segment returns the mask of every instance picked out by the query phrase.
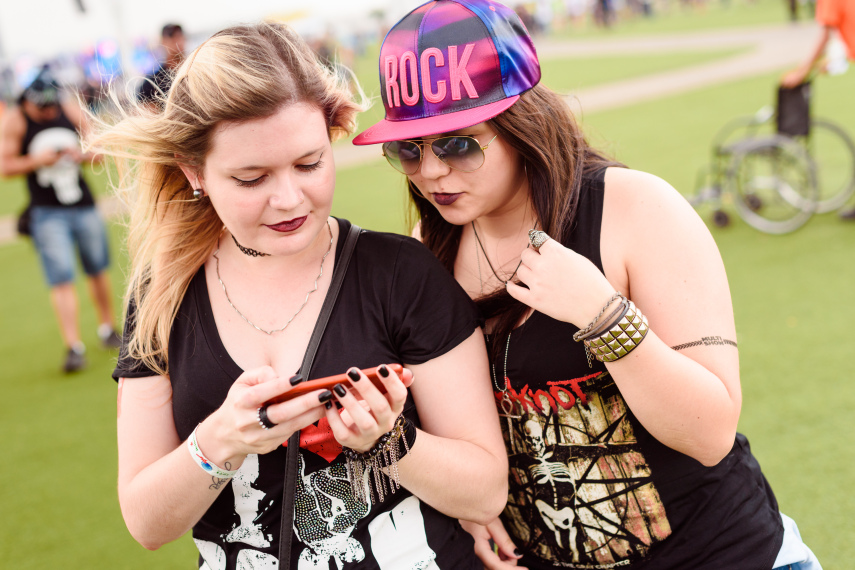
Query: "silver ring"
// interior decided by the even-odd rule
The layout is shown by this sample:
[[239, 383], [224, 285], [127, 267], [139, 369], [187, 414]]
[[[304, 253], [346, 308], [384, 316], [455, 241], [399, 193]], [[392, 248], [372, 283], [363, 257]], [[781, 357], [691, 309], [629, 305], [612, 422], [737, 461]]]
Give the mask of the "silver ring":
[[258, 408], [257, 415], [259, 425], [264, 429], [268, 430], [277, 426], [269, 418], [267, 414], [267, 410], [268, 406], [265, 405]]
[[551, 239], [549, 235], [542, 231], [533, 229], [529, 231], [529, 240], [531, 244], [535, 249], [539, 248], [547, 241]]

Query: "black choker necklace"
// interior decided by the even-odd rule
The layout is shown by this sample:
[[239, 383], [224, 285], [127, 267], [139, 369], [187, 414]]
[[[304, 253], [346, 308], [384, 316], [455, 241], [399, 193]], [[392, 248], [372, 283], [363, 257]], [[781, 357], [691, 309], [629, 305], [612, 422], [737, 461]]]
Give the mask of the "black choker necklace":
[[239, 249], [243, 253], [248, 256], [255, 257], [261, 257], [270, 256], [270, 254], [265, 253], [249, 248], [243, 246], [237, 242], [236, 238], [232, 235], [233, 240], [235, 244]]

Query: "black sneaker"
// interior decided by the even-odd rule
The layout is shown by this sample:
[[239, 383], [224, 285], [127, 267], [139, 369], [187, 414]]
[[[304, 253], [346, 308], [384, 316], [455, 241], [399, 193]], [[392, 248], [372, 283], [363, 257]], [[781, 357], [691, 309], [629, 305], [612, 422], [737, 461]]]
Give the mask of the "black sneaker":
[[851, 221], [855, 221], [855, 208], [851, 208], [846, 210], [842, 210], [839, 212], [839, 216], [842, 220]]
[[84, 354], [76, 351], [72, 348], [69, 348], [63, 367], [63, 370], [66, 374], [75, 372], [83, 369], [86, 365], [86, 359]]
[[115, 330], [112, 330], [107, 336], [101, 339], [102, 345], [104, 348], [111, 349], [117, 349], [121, 348], [122, 340]]

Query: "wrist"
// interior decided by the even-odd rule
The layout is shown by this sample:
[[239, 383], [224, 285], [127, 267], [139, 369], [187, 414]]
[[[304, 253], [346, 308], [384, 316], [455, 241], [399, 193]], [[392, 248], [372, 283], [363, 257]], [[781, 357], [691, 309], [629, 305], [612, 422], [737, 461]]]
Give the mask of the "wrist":
[[217, 465], [227, 470], [237, 470], [247, 455], [240, 453], [228, 443], [229, 439], [225, 436], [225, 432], [217, 421], [216, 414], [212, 414], [197, 426], [195, 431], [198, 444], [203, 451], [206, 457]]

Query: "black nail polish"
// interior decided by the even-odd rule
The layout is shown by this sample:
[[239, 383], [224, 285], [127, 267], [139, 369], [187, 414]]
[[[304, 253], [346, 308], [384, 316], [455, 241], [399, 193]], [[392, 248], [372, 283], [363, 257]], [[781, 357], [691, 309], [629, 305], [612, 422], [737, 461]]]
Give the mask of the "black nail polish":
[[338, 401], [335, 401], [335, 405], [337, 410], [341, 410], [343, 408], [342, 404]]
[[294, 386], [298, 384], [303, 381], [303, 378], [301, 374], [296, 374], [289, 379], [291, 385]]
[[514, 555], [518, 557], [521, 556], [521, 551], [520, 553], [519, 549], [515, 548], [514, 551]]
[[329, 410], [330, 409], [332, 408], [332, 402], [330, 401], [328, 401], [324, 403], [325, 408]]
[[337, 396], [342, 397], [344, 397], [347, 393], [346, 389], [345, 388], [342, 384], [336, 384], [333, 388], [333, 389]]
[[321, 403], [325, 403], [332, 399], [333, 394], [329, 390], [325, 390], [319, 394], [318, 398]]
[[358, 370], [354, 368], [350, 368], [352, 369], [348, 370], [347, 374], [351, 381], [355, 382], [360, 381], [361, 377]]
[[388, 368], [384, 365], [381, 365], [378, 369], [378, 374], [384, 378], [390, 377], [389, 376], [389, 372]]

